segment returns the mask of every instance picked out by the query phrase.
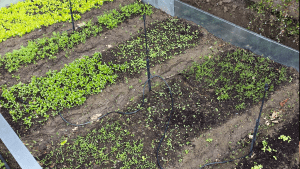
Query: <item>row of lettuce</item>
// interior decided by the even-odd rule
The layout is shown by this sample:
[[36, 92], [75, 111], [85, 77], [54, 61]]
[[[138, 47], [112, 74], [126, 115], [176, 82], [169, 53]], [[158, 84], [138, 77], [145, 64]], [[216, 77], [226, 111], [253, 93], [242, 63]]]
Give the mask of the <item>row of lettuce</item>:
[[[5, 7], [0, 8], [0, 42], [4, 41], [9, 38], [18, 35], [21, 37], [25, 34], [30, 32], [42, 26], [47, 26], [52, 25], [56, 23], [67, 21], [71, 22], [70, 7], [69, 0], [38, 0], [30, 1], [32, 0], [27, 0], [24, 2], [19, 2], [15, 4], [11, 4], [11, 6], [7, 8]], [[74, 12], [73, 17], [75, 21], [81, 18], [80, 14], [84, 14], [86, 11], [90, 11], [93, 8], [101, 8], [104, 2], [111, 2], [114, 0], [72, 0], [72, 11]]]
[[56, 54], [61, 50], [66, 50], [66, 48], [72, 49], [76, 45], [80, 43], [85, 43], [86, 39], [92, 36], [97, 36], [103, 29], [102, 25], [109, 29], [117, 28], [117, 24], [122, 22], [126, 19], [133, 15], [143, 15], [145, 12], [148, 16], [152, 14], [152, 9], [150, 5], [145, 5], [146, 9], [141, 3], [134, 3], [129, 5], [122, 7], [120, 3], [120, 12], [114, 9], [108, 12], [106, 12], [102, 15], [97, 17], [98, 19], [98, 23], [92, 24], [91, 20], [84, 26], [82, 32], [75, 31], [69, 34], [65, 30], [61, 34], [58, 32], [53, 32], [53, 36], [51, 38], [45, 37], [36, 39], [33, 41], [28, 41], [28, 47], [21, 46], [21, 49], [6, 53], [3, 57], [0, 54], [0, 66], [5, 65], [5, 69], [9, 71], [9, 72], [16, 71], [21, 67], [19, 66], [26, 65], [32, 63], [36, 63], [36, 61], [47, 58], [52, 59], [56, 58], [55, 54]]
[[118, 76], [113, 71], [126, 71], [129, 67], [127, 62], [121, 65], [112, 64], [109, 66], [101, 62], [101, 53], [96, 52], [93, 57], [85, 56], [81, 59], [77, 59], [59, 71], [55, 70], [49, 70], [46, 77], [37, 77], [33, 76], [30, 83], [24, 84], [21, 82], [9, 88], [4, 85], [2, 88], [2, 96], [5, 100], [0, 100], [1, 105], [6, 108], [8, 108], [14, 122], [16, 122], [21, 119], [23, 120], [23, 124], [28, 125], [29, 129], [32, 124], [32, 119], [36, 118], [41, 119], [37, 122], [41, 123], [47, 120], [50, 116], [47, 111], [52, 110], [53, 116], [57, 115], [63, 108], [70, 108], [84, 103], [86, 99], [86, 95], [96, 94], [102, 91], [108, 82], [114, 85], [115, 80]]

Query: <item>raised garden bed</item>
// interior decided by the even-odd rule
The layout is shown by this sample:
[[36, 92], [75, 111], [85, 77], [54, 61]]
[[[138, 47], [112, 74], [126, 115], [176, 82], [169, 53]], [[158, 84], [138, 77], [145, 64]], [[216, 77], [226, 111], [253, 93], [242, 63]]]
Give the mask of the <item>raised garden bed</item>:
[[[21, 66], [14, 74], [20, 74], [20, 79], [13, 79], [3, 66], [3, 78], [7, 83], [6, 87], [2, 86], [2, 105], [1, 112], [12, 127], [43, 168], [158, 168], [156, 152], [171, 112], [171, 100], [165, 84], [157, 77], [152, 79], [152, 92], [145, 88], [145, 105], [141, 108], [144, 81], [147, 81], [145, 55], [146, 45], [144, 37], [143, 21], [139, 15], [129, 19], [110, 30], [106, 29], [98, 36], [87, 39], [85, 43], [79, 42], [69, 54], [68, 59], [64, 56], [65, 52], [59, 51], [55, 60], [38, 60], [36, 64], [28, 64], [28, 67]], [[260, 165], [266, 168], [286, 167], [290, 168], [297, 167], [299, 154], [297, 150], [299, 137], [298, 133], [299, 123], [296, 119], [299, 113], [299, 76], [297, 71], [233, 46], [211, 35], [204, 29], [188, 21], [174, 18], [159, 10], [153, 8], [153, 13], [146, 17], [147, 41], [151, 66], [150, 70], [152, 75], [158, 75], [164, 78], [170, 87], [174, 103], [174, 107], [167, 132], [159, 150], [158, 159], [162, 168], [197, 168], [211, 162], [228, 160], [247, 155], [251, 145], [249, 137], [253, 131], [260, 109], [265, 83], [269, 84], [270, 88], [266, 95], [253, 157], [224, 164], [213, 165], [204, 168], [249, 168]], [[78, 99], [71, 100], [70, 93], [61, 96], [69, 103], [62, 104], [62, 100], [54, 103], [55, 98], [59, 98], [55, 92], [66, 91], [77, 94]], [[49, 118], [34, 117], [40, 110], [33, 105], [43, 106], [47, 96], [43, 93], [47, 93], [54, 98], [49, 100], [42, 115]], [[8, 51], [21, 46], [8, 47], [17, 40], [26, 41], [27, 34], [20, 39], [9, 40], [1, 43]], [[108, 114], [98, 122], [97, 118], [113, 111], [132, 112], [138, 109], [142, 109], [133, 115]], [[90, 121], [95, 121], [82, 127], [72, 126], [62, 120], [55, 108], [61, 111], [62, 116], [70, 123], [81, 124]], [[27, 109], [30, 111], [14, 122], [12, 118], [21, 115], [8, 112]], [[12, 168], [20, 168], [9, 154], [4, 156]], [[51, 36], [54, 27], [61, 29], [58, 24], [44, 29]], [[31, 92], [25, 93], [21, 91], [27, 88], [34, 88], [38, 89], [38, 93]], [[119, 1], [108, 4], [110, 9], [118, 8]], [[95, 10], [91, 10], [83, 16], [89, 20]], [[20, 99], [29, 103], [33, 108], [28, 108]], [[105, 75], [108, 79], [92, 80]], [[74, 78], [82, 79], [72, 85]], [[53, 88], [42, 87], [49, 83]], [[5, 149], [1, 154], [7, 154]], [[37, 78], [30, 78], [33, 74]]]
[[231, 22], [246, 29], [250, 30], [256, 33], [299, 51], [299, 0], [293, 0], [277, 1], [271, 0], [267, 1], [259, 0], [244, 0], [240, 1], [228, 0], [208, 0], [204, 1], [186, 0], [180, 0], [183, 2], [200, 9], [204, 11]]

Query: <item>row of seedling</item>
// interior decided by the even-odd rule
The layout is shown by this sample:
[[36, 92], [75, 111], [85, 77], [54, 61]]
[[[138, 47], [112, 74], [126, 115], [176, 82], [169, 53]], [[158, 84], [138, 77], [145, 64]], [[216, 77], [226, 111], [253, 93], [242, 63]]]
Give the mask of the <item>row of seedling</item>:
[[[94, 165], [101, 166], [101, 168], [109, 167], [114, 168], [121, 168], [125, 169], [136, 168], [156, 168], [155, 163], [150, 162], [146, 159], [150, 158], [143, 152], [144, 146], [142, 141], [145, 139], [136, 140], [134, 139], [135, 135], [124, 128], [126, 125], [114, 120], [111, 124], [107, 120], [105, 124], [102, 119], [99, 124], [100, 127], [97, 129], [93, 129], [87, 133], [85, 137], [79, 136], [74, 139], [68, 139], [68, 137], [62, 137], [61, 142], [57, 145], [53, 145], [53, 149], [43, 157], [41, 157], [40, 161], [43, 165], [43, 167], [47, 167], [51, 166], [55, 168], [59, 168], [63, 167], [67, 169], [82, 168], [82, 167], [93, 168]], [[115, 167], [117, 163], [119, 167]]]
[[[70, 2], [65, 0], [63, 2], [60, 0], [54, 0], [42, 1], [33, 1], [19, 2], [7, 8], [2, 6], [0, 9], [0, 26], [0, 42], [4, 41], [9, 38], [14, 37], [18, 34], [21, 38], [25, 34], [30, 32], [44, 25], [45, 26], [51, 25], [60, 22], [68, 21], [71, 22], [70, 7]], [[81, 0], [72, 1], [73, 17], [75, 21], [79, 20], [81, 17], [78, 12], [82, 14], [94, 8], [98, 9], [102, 6], [105, 1], [111, 2], [114, 0], [97, 0], [91, 1]]]
[[0, 66], [4, 65], [6, 70], [10, 71], [8, 72], [16, 71], [23, 65], [34, 63], [39, 60], [47, 58], [52, 59], [57, 59], [56, 54], [60, 51], [73, 48], [77, 45], [81, 43], [85, 43], [88, 38], [99, 35], [103, 31], [103, 27], [110, 29], [116, 28], [118, 24], [123, 22], [123, 21], [131, 16], [140, 14], [144, 14], [151, 15], [152, 11], [151, 6], [146, 5], [145, 11], [143, 8], [143, 5], [138, 3], [134, 3], [129, 5], [121, 7], [120, 4], [120, 11], [117, 11], [114, 9], [108, 12], [106, 12], [102, 15], [98, 17], [98, 23], [92, 24], [91, 20], [83, 27], [81, 31], [75, 31], [69, 34], [65, 30], [61, 34], [58, 32], [53, 32], [53, 36], [50, 38], [47, 37], [39, 38], [33, 41], [29, 41], [27, 47], [21, 46], [21, 49], [6, 53], [3, 57], [0, 54]]

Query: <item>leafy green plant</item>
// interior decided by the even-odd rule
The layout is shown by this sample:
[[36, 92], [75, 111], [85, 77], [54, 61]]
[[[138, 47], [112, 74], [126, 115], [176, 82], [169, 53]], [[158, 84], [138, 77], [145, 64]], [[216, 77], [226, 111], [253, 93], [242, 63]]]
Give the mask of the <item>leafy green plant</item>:
[[288, 141], [288, 144], [291, 140], [291, 137], [289, 136], [280, 135], [282, 136], [278, 137], [278, 139], [282, 139], [284, 141]]
[[[262, 141], [263, 147], [261, 150], [263, 150], [265, 153], [266, 150], [270, 152], [272, 151], [272, 148], [271, 150], [270, 146], [267, 145], [267, 141], [265, 140]], [[277, 152], [277, 151], [273, 149], [274, 150], [273, 151]]]
[[246, 108], [245, 107], [245, 103], [241, 103], [241, 104], [235, 106], [236, 109], [239, 110]]
[[206, 139], [207, 142], [212, 142], [213, 139], [211, 138]]
[[20, 79], [20, 75], [15, 76], [15, 75], [12, 74], [12, 77], [17, 79], [18, 81]]
[[0, 168], [4, 167], [5, 165], [0, 159]]
[[251, 169], [262, 169], [264, 167], [261, 165], [256, 165], [258, 166], [251, 167]]
[[66, 139], [62, 141], [61, 143], [62, 147], [66, 142], [67, 144], [67, 139]]

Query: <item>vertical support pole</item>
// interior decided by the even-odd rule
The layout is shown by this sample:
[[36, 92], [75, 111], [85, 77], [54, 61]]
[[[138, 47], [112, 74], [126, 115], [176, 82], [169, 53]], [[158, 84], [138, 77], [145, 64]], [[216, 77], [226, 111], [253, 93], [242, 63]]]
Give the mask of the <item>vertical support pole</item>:
[[70, 4], [70, 8], [71, 16], [73, 27], [73, 31], [75, 31], [74, 22], [72, 11], [71, 2], [71, 0], [69, 0]]
[[149, 93], [151, 91], [151, 87], [150, 76], [150, 68], [149, 64], [148, 51], [149, 51], [147, 47], [147, 43], [146, 32], [145, 21], [146, 17], [144, 13], [143, 17], [144, 21], [145, 38], [146, 42], [146, 52], [147, 60], [146, 58], [147, 64], [147, 69], [148, 79]]
[[266, 82], [264, 89], [265, 87], [265, 90], [264, 95], [262, 100], [262, 104], [259, 115], [258, 119], [256, 121], [256, 125], [254, 129], [254, 132], [252, 141], [251, 145], [250, 152], [249, 156], [251, 157], [253, 152], [253, 147], [256, 140], [256, 137], [259, 125], [261, 114], [264, 102], [264, 100], [266, 92], [269, 88], [268, 84]]

